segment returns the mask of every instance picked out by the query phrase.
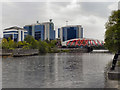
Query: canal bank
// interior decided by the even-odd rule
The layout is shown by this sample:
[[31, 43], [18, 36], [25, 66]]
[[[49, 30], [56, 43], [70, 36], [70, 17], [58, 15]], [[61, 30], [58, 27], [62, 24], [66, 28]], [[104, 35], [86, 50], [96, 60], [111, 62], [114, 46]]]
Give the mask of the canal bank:
[[[31, 56], [41, 54], [43, 54], [39, 52], [39, 49], [25, 49], [19, 48], [17, 49], [12, 49], [14, 50], [6, 49], [2, 49], [4, 50], [0, 49], [0, 56], [11, 56], [16, 57], [27, 56]], [[65, 53], [63, 52], [70, 53], [87, 53], [88, 51], [88, 49], [86, 48], [52, 48], [50, 52], [47, 53]]]
[[107, 68], [107, 72], [106, 77], [107, 75], [107, 82], [106, 80], [107, 84], [106, 82], [106, 88], [118, 88], [116, 89], [120, 90], [120, 63], [119, 65], [120, 61], [120, 56], [118, 59], [118, 62], [117, 62], [115, 70], [110, 70], [112, 63], [112, 61], [110, 62]]
[[6, 50], [5, 49], [1, 50], [3, 49], [0, 50], [1, 54], [1, 56], [11, 56], [15, 57], [26, 56], [38, 55], [39, 54], [39, 50], [37, 49], [22, 49], [18, 48], [20, 49], [8, 50], [10, 49]]

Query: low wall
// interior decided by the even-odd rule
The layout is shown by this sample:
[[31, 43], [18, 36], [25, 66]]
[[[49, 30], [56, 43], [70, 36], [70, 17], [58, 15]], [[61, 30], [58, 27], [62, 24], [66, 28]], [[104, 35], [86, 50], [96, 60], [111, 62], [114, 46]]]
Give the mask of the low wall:
[[84, 53], [88, 52], [88, 49], [84, 48], [74, 48], [76, 49], [72, 49], [71, 48], [70, 53], [78, 53], [76, 52]]
[[70, 50], [70, 53], [78, 53], [76, 52], [84, 53], [88, 52], [88, 49], [86, 48], [58, 48], [58, 50]]
[[8, 56], [12, 55], [13, 51], [13, 50], [0, 49], [0, 55], [4, 56]]
[[1, 48], [0, 52], [2, 52], [1, 55], [4, 56], [8, 56], [8, 55], [16, 57], [17, 56], [26, 56], [35, 55], [39, 54], [39, 50], [37, 49], [21, 49], [7, 50], [3, 49], [3, 51]]
[[37, 49], [15, 49], [13, 52], [13, 56], [24, 56], [35, 55], [39, 54], [39, 50]]

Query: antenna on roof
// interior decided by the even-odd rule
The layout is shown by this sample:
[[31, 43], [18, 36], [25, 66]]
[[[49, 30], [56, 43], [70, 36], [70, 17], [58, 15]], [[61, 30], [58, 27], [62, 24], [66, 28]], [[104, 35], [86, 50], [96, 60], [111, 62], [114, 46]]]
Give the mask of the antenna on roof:
[[39, 22], [40, 21], [37, 21], [37, 25]]
[[68, 21], [66, 21], [66, 27], [68, 25]]
[[49, 19], [50, 22], [52, 22], [52, 19]]

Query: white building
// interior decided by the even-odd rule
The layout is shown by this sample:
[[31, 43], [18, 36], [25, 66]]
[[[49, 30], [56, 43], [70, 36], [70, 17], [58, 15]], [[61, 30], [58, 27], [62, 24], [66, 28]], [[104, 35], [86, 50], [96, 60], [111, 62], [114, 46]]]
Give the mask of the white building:
[[3, 39], [4, 38], [8, 39], [9, 37], [13, 40], [17, 42], [20, 41], [24, 41], [24, 37], [25, 38], [27, 34], [27, 30], [26, 30], [22, 28], [18, 27], [14, 26], [16, 27], [12, 27], [4, 29], [3, 35]]

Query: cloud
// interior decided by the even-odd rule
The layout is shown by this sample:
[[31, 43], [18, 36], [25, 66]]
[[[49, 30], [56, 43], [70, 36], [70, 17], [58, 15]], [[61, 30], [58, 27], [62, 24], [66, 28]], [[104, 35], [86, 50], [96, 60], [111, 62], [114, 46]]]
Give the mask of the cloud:
[[120, 0], [19, 0], [21, 1], [17, 0], [0, 0], [3, 2], [75, 2], [73, 1], [77, 2], [75, 1], [80, 2], [118, 2]]
[[[112, 3], [114, 2], [78, 2], [78, 0], [74, 0], [76, 1], [66, 2], [4, 2], [2, 8], [3, 12], [2, 13], [3, 25], [3, 29], [7, 27], [14, 26], [16, 25], [21, 27], [27, 24], [32, 24], [36, 22], [37, 21], [43, 22], [47, 21], [51, 18], [52, 18], [55, 25], [56, 32], [58, 28], [66, 25], [66, 20], [67, 20], [69, 25], [74, 24], [72, 25], [78, 24], [82, 25], [84, 29], [84, 33], [85, 37], [99, 39], [103, 40], [105, 31], [104, 25], [108, 18], [112, 10], [116, 9], [116, 2]], [[111, 9], [112, 8], [114, 9]]]
[[118, 3], [114, 3], [108, 6], [109, 11], [110, 10], [117, 10], [118, 8]]

